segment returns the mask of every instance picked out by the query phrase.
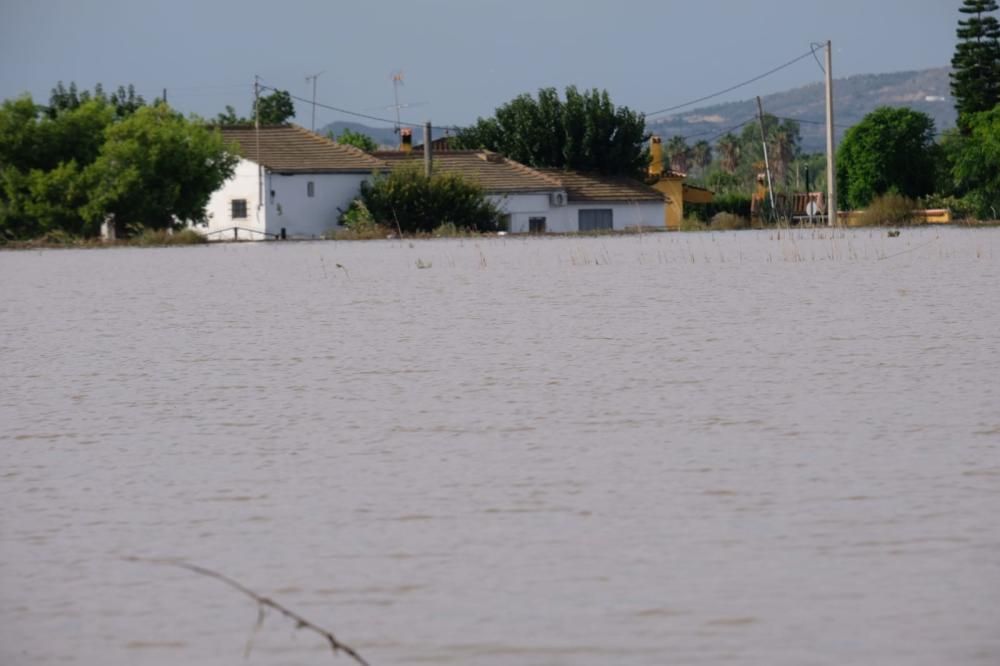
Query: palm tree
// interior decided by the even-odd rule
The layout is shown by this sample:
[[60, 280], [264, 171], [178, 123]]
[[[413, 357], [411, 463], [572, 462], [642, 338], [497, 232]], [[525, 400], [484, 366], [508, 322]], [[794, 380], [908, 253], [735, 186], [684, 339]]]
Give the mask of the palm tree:
[[788, 169], [794, 157], [794, 141], [790, 133], [783, 127], [778, 127], [772, 136], [769, 144], [771, 168], [775, 182], [785, 184], [788, 173]]
[[710, 144], [704, 140], [700, 140], [691, 148], [691, 156], [694, 167], [698, 169], [699, 173], [704, 173], [704, 170], [712, 163], [712, 149]]
[[691, 151], [683, 136], [674, 136], [667, 142], [665, 151], [669, 161], [671, 170], [682, 173], [687, 173], [691, 155]]
[[717, 148], [720, 159], [720, 163], [722, 170], [726, 173], [731, 175], [735, 173], [739, 165], [740, 149], [740, 143], [738, 138], [730, 132], [720, 138], [717, 143]]

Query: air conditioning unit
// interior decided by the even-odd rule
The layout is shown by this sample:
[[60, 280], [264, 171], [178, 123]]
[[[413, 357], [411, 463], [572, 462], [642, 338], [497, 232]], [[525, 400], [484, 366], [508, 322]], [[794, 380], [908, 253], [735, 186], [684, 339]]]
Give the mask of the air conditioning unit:
[[567, 196], [565, 192], [554, 192], [549, 194], [550, 204], [554, 207], [565, 206], [567, 202]]

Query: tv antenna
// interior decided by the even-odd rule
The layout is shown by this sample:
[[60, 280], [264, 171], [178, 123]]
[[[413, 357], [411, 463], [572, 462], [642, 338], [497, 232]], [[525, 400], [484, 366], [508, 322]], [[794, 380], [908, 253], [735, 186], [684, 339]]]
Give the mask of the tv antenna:
[[318, 73], [311, 75], [305, 77], [306, 82], [312, 81], [312, 117], [311, 128], [314, 133], [315, 131], [316, 98], [316, 86], [318, 77], [325, 72], [325, 70]]

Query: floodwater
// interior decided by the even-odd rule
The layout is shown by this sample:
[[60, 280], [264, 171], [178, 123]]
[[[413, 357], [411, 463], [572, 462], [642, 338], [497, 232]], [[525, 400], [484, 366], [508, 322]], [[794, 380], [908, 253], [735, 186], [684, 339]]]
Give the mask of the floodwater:
[[348, 664], [318, 637], [271, 611], [256, 632], [256, 604], [221, 582], [174, 567], [122, 558], [174, 558], [219, 571], [329, 629], [373, 664], [997, 665], [1000, 651], [1000, 229], [886, 230], [747, 232], [600, 237], [248, 244], [182, 248], [0, 252], [0, 664]]

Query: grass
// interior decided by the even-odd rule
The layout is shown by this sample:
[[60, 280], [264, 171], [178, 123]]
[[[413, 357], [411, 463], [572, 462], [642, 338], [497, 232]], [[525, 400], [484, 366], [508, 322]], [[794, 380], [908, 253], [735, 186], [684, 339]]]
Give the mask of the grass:
[[60, 230], [49, 232], [38, 238], [27, 240], [16, 240], [0, 242], [0, 249], [58, 249], [81, 248], [86, 249], [116, 247], [149, 247], [180, 246], [204, 244], [208, 242], [206, 238], [192, 229], [185, 229], [172, 233], [166, 230], [144, 229], [141, 233], [126, 239], [107, 241], [97, 237], [85, 237], [73, 235]]

